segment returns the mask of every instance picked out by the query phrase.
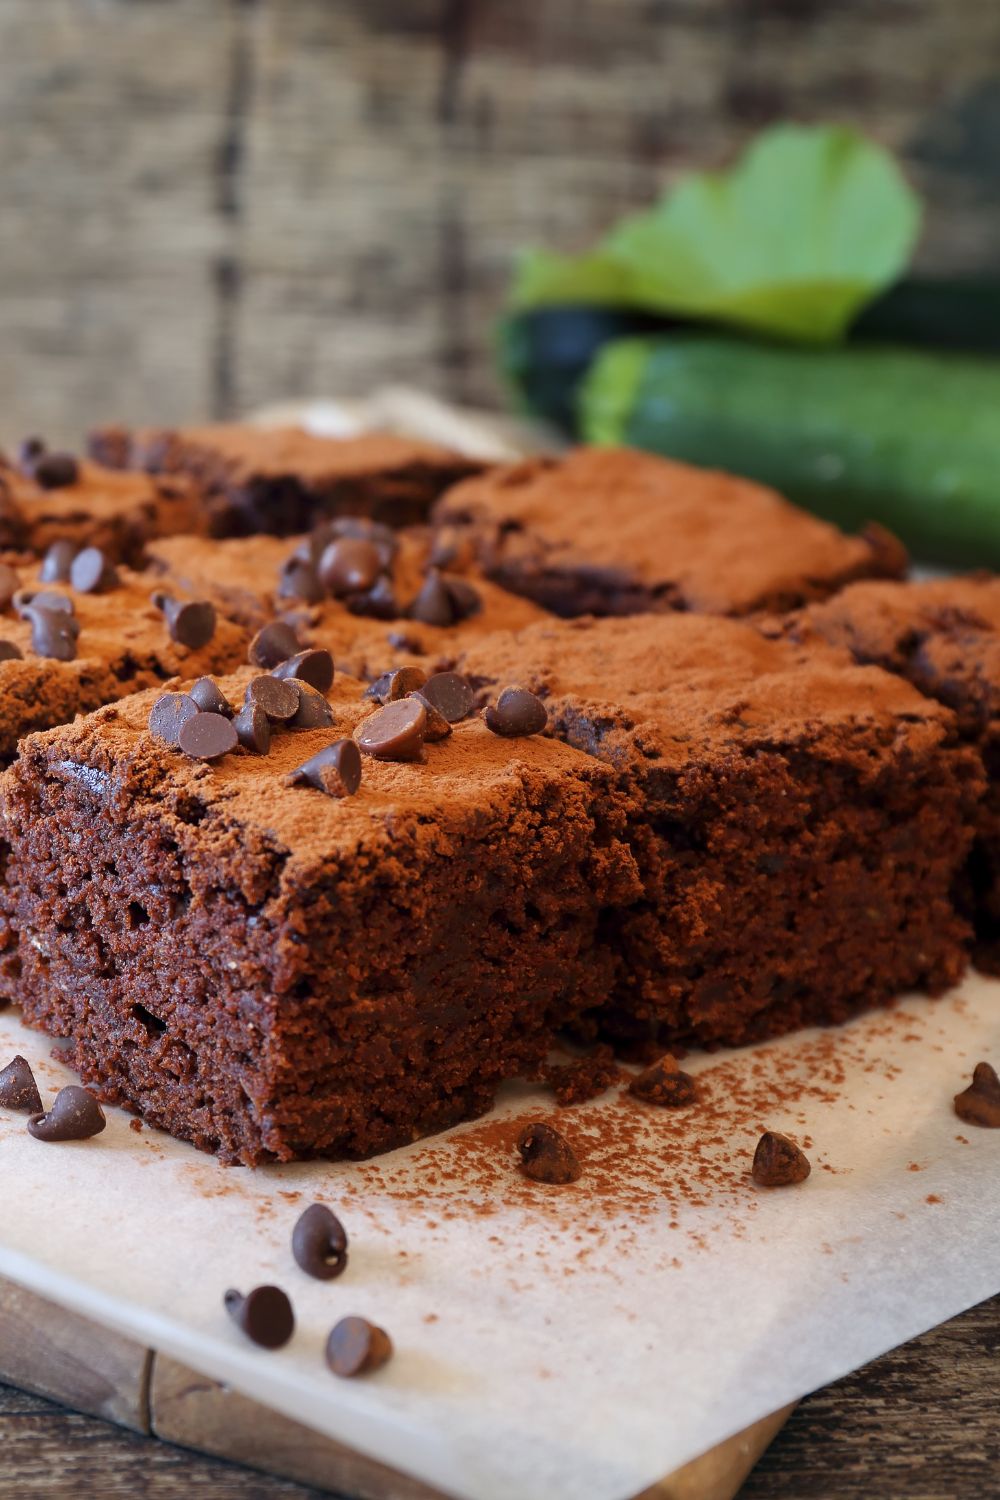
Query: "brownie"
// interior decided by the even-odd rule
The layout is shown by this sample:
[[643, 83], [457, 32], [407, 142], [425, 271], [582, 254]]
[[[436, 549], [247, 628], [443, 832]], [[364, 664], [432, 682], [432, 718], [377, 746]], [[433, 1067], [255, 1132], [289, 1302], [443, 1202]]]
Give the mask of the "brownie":
[[55, 541], [70, 541], [78, 547], [99, 546], [110, 560], [138, 567], [144, 562], [147, 543], [155, 537], [199, 530], [203, 507], [191, 482], [182, 476], [154, 476], [136, 472], [122, 472], [80, 459], [75, 462], [76, 475], [69, 484], [45, 487], [14, 465], [0, 458], [0, 547], [29, 551], [41, 556]]
[[[229, 1161], [248, 1164], [313, 1155], [367, 1155], [488, 1109], [500, 1080], [540, 1067], [555, 1030], [599, 1003], [610, 985], [611, 956], [599, 939], [606, 912], [639, 892], [634, 865], [618, 834], [625, 814], [605, 766], [545, 736], [513, 741], [490, 733], [476, 715], [405, 765], [366, 758], [357, 795], [336, 799], [309, 785], [286, 785], [285, 776], [338, 735], [349, 735], [369, 710], [359, 682], [340, 677], [330, 695], [337, 728], [279, 731], [267, 756], [237, 751], [209, 764], [188, 759], [146, 729], [156, 692], [140, 694], [48, 733], [29, 736], [0, 785], [8, 848], [3, 903], [17, 946], [3, 981], [28, 1023], [70, 1040], [67, 1057], [97, 1094]], [[235, 706], [249, 681], [247, 671], [218, 683]]]
[[[214, 599], [224, 613], [256, 630], [279, 616], [292, 622], [304, 645], [327, 647], [343, 671], [368, 680], [399, 666], [417, 664], [431, 670], [449, 666], [463, 646], [495, 630], [515, 630], [550, 617], [541, 607], [492, 583], [467, 566], [465, 560], [435, 546], [426, 528], [407, 528], [395, 534], [395, 552], [385, 577], [390, 586], [388, 593], [339, 599], [328, 596], [313, 604], [282, 590], [289, 562], [306, 550], [310, 539], [261, 536], [214, 541], [185, 537], [161, 539], [150, 548], [151, 563], [166, 587]], [[471, 591], [470, 612], [444, 626], [411, 617], [412, 606], [433, 573], [447, 586], [455, 578]], [[438, 570], [432, 565], [436, 556], [448, 565]]]
[[491, 470], [448, 491], [435, 508], [437, 522], [467, 529], [489, 577], [560, 615], [625, 615], [644, 612], [687, 611], [740, 616], [764, 609], [780, 610], [829, 595], [853, 579], [901, 575], [906, 568], [903, 546], [878, 526], [854, 537], [790, 505], [776, 493], [753, 482], [624, 449], [579, 448], [560, 459], [540, 458]]
[[980, 752], [990, 782], [979, 809], [977, 835], [967, 870], [964, 901], [976, 928], [975, 959], [980, 968], [1000, 974], [1000, 580], [984, 575], [905, 583], [873, 582], [854, 585], [832, 600], [808, 608], [769, 627], [772, 631], [799, 639], [819, 637], [848, 649], [856, 661], [876, 664], [903, 677], [955, 712], [961, 738]]
[[482, 463], [438, 446], [388, 434], [370, 434], [349, 438], [320, 437], [295, 427], [263, 428], [234, 423], [167, 429], [101, 428], [90, 435], [90, 451], [97, 460], [115, 467], [190, 476], [202, 493], [207, 526], [216, 535], [240, 535], [267, 532], [285, 535], [305, 531], [322, 519], [340, 515], [363, 515], [396, 526], [425, 520], [433, 503], [450, 484], [482, 470]]
[[[79, 632], [68, 661], [47, 654], [60, 643], [47, 648], [30, 617], [22, 617], [11, 602], [0, 615], [0, 764], [14, 756], [19, 738], [31, 731], [52, 727], [112, 701], [178, 675], [193, 676], [231, 669], [246, 658], [249, 631], [217, 614], [214, 631], [208, 642], [194, 650], [172, 639], [165, 616], [152, 602], [158, 584], [147, 576], [120, 567], [116, 586], [99, 593], [80, 592], [67, 583], [42, 582], [38, 563], [16, 570], [24, 597], [43, 591], [70, 599]], [[8, 645], [22, 654], [4, 660]]]
[[483, 642], [464, 653], [458, 663], [486, 699], [506, 684], [524, 685], [544, 698], [553, 735], [612, 766], [634, 814], [630, 840], [644, 881], [644, 901], [608, 923], [608, 938], [622, 963], [613, 998], [600, 1017], [604, 1031], [639, 1050], [671, 1041], [743, 1043], [812, 1022], [834, 1022], [914, 987], [939, 992], [957, 980], [964, 968], [969, 929], [952, 896], [969, 849], [983, 772], [976, 749], [956, 743], [954, 715], [901, 680], [824, 644], [767, 640], [749, 624], [717, 617], [665, 614], [614, 620], [556, 621]]

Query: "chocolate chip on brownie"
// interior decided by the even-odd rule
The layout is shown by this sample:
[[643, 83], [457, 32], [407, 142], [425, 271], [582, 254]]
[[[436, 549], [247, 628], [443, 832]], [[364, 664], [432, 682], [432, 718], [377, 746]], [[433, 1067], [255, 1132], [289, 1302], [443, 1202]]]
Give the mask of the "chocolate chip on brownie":
[[39, 579], [43, 582], [57, 582], [68, 583], [70, 579], [70, 569], [78, 550], [77, 545], [67, 539], [53, 541], [46, 552], [39, 571]]
[[234, 710], [220, 690], [213, 678], [204, 675], [196, 681], [188, 691], [188, 695], [196, 704], [200, 711], [220, 714], [232, 718]]
[[79, 634], [79, 624], [68, 611], [41, 606], [33, 602], [24, 608], [23, 614], [30, 622], [32, 631], [31, 638], [31, 648], [37, 655], [55, 660], [70, 661], [76, 657], [76, 644]]
[[324, 696], [306, 682], [291, 678], [290, 684], [298, 694], [298, 705], [296, 713], [290, 721], [290, 727], [294, 729], [307, 729], [330, 726], [334, 723], [333, 711]]
[[326, 1360], [331, 1371], [341, 1377], [349, 1378], [373, 1372], [385, 1364], [393, 1353], [392, 1341], [384, 1330], [361, 1317], [351, 1316], [343, 1319], [331, 1330], [326, 1347]]
[[194, 718], [201, 710], [197, 702], [191, 697], [182, 693], [169, 693], [163, 695], [154, 702], [147, 723], [148, 730], [157, 738], [168, 744], [176, 747], [179, 742], [180, 733], [185, 723]]
[[245, 690], [244, 706], [257, 703], [273, 722], [287, 723], [293, 719], [298, 711], [300, 703], [299, 691], [296, 683], [282, 680], [269, 674], [251, 679]]
[[362, 771], [362, 765], [359, 751], [355, 741], [348, 739], [342, 739], [324, 748], [301, 765], [287, 774], [286, 781], [288, 785], [306, 785], [316, 788], [333, 797], [342, 797], [355, 794], [360, 786]]
[[424, 731], [424, 738], [427, 743], [437, 742], [452, 734], [452, 726], [445, 717], [426, 696], [423, 691], [415, 691], [410, 695], [424, 707], [427, 716]]
[[181, 601], [161, 593], [153, 594], [152, 602], [164, 614], [171, 640], [192, 650], [197, 650], [207, 645], [215, 633], [217, 620], [214, 605], [208, 601]]
[[346, 1231], [337, 1216], [324, 1204], [314, 1203], [301, 1214], [294, 1228], [292, 1236], [292, 1253], [299, 1267], [310, 1276], [319, 1280], [329, 1280], [340, 1276], [346, 1268], [348, 1243]]
[[473, 690], [467, 679], [455, 672], [446, 671], [433, 674], [423, 685], [420, 690], [423, 697], [432, 704], [449, 723], [453, 724], [462, 720], [471, 712], [474, 701]]
[[251, 641], [248, 650], [248, 658], [251, 664], [270, 671], [300, 651], [301, 644], [295, 631], [289, 624], [281, 621], [275, 621], [261, 628]]
[[427, 713], [423, 705], [412, 697], [387, 703], [362, 722], [355, 734], [360, 751], [378, 759], [393, 761], [410, 761], [420, 757], [425, 739]]
[[383, 704], [405, 698], [425, 684], [427, 674], [421, 668], [414, 666], [406, 666], [399, 669], [385, 673], [367, 690], [365, 696], [370, 697]]
[[684, 1106], [694, 1102], [696, 1095], [696, 1084], [692, 1076], [680, 1070], [674, 1056], [667, 1054], [632, 1078], [628, 1086], [629, 1092], [648, 1103], [666, 1107]]
[[30, 473], [32, 466], [46, 452], [46, 443], [42, 438], [35, 436], [29, 436], [21, 441], [18, 446], [16, 455], [18, 467], [24, 472]]
[[581, 1175], [581, 1168], [573, 1148], [561, 1133], [544, 1123], [536, 1122], [528, 1125], [521, 1133], [516, 1146], [521, 1158], [521, 1172], [532, 1180], [544, 1183], [564, 1185], [578, 1180]]
[[332, 654], [324, 648], [301, 650], [273, 669], [273, 676], [282, 679], [296, 679], [305, 682], [321, 693], [326, 693], [332, 686], [334, 679], [334, 662]]
[[0, 1107], [34, 1114], [43, 1112], [43, 1106], [39, 1091], [31, 1068], [24, 1056], [16, 1055], [9, 1064], [0, 1071]]
[[238, 743], [237, 733], [232, 720], [220, 714], [198, 711], [181, 725], [177, 743], [180, 750], [193, 759], [209, 761], [217, 759], [235, 749]]
[[1000, 1128], [1000, 1079], [992, 1065], [982, 1060], [975, 1066], [972, 1083], [954, 1098], [954, 1110], [963, 1121], [983, 1128]]
[[310, 560], [294, 554], [282, 566], [277, 589], [278, 598], [292, 598], [315, 604], [323, 600], [325, 591], [315, 566]]
[[336, 598], [358, 593], [363, 593], [372, 587], [383, 570], [383, 560], [379, 550], [371, 541], [363, 538], [342, 537], [328, 544], [322, 555], [319, 565], [319, 576], [325, 588]]
[[752, 1178], [759, 1186], [776, 1187], [798, 1184], [806, 1180], [811, 1173], [811, 1164], [802, 1150], [789, 1138], [776, 1132], [766, 1131], [759, 1139], [753, 1159]]
[[288, 1296], [280, 1287], [263, 1285], [253, 1289], [245, 1296], [233, 1289], [227, 1290], [223, 1297], [226, 1311], [241, 1330], [252, 1342], [264, 1348], [275, 1349], [282, 1347], [291, 1339], [295, 1326], [294, 1313]]
[[64, 613], [71, 616], [75, 615], [75, 605], [69, 596], [59, 591], [51, 590], [36, 590], [29, 588], [21, 588], [11, 598], [15, 610], [23, 618], [29, 618], [31, 609], [43, 609]]
[[252, 753], [263, 755], [269, 752], [272, 738], [271, 721], [260, 705], [246, 702], [238, 715], [232, 720], [240, 744]]
[[437, 572], [431, 572], [410, 606], [409, 613], [412, 618], [422, 623], [442, 627], [446, 627], [455, 623], [457, 615], [451, 593]]
[[100, 1104], [88, 1090], [76, 1085], [70, 1085], [60, 1090], [48, 1112], [32, 1114], [27, 1123], [28, 1132], [35, 1138], [48, 1142], [61, 1142], [88, 1139], [102, 1132], [106, 1127], [106, 1118]]
[[108, 560], [100, 548], [91, 546], [83, 549], [74, 557], [70, 570], [70, 583], [76, 591], [86, 593], [95, 593], [104, 592], [118, 586], [120, 580], [117, 570]]
[[487, 727], [492, 733], [506, 737], [520, 737], [539, 733], [546, 727], [548, 716], [544, 704], [536, 695], [521, 687], [507, 687], [500, 693], [496, 706], [487, 706], [483, 711], [483, 718]]
[[77, 459], [71, 454], [63, 452], [44, 452], [30, 464], [30, 475], [41, 488], [50, 489], [67, 487], [76, 483], [79, 477], [79, 465]]

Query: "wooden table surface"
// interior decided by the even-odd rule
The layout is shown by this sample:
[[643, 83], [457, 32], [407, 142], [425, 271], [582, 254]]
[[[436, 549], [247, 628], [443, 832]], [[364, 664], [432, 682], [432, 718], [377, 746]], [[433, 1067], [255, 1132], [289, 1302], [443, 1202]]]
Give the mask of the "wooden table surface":
[[[1000, 1300], [998, 1296], [803, 1402], [745, 1484], [740, 1500], [940, 1500], [986, 1500], [1000, 1491]], [[48, 1500], [94, 1495], [126, 1500], [198, 1500], [320, 1500], [315, 1492], [134, 1435], [93, 1418], [75, 1415], [33, 1396], [0, 1385], [0, 1500], [43, 1495]]]

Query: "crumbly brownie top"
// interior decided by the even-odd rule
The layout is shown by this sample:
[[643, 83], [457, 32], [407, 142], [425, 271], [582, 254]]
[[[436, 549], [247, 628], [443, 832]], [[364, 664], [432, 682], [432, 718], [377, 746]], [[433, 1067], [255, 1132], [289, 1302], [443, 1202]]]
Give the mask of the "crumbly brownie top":
[[610, 601], [618, 590], [623, 602], [600, 608], [604, 614], [663, 608], [740, 615], [764, 608], [779, 608], [821, 597], [854, 578], [902, 573], [906, 563], [903, 548], [884, 532], [852, 537], [794, 507], [769, 488], [722, 473], [704, 470], [632, 450], [581, 448], [558, 460], [543, 458], [494, 470], [453, 488], [443, 496], [434, 513], [439, 521], [473, 526], [485, 565], [514, 588], [521, 574], [530, 593], [532, 577], [574, 574], [583, 590], [600, 589]]
[[849, 656], [821, 642], [807, 644], [770, 640], [745, 623], [719, 617], [669, 614], [598, 620], [555, 621], [485, 640], [461, 654], [456, 668], [482, 688], [517, 682], [536, 692], [546, 704], [555, 732], [583, 750], [638, 773], [721, 761], [770, 746], [807, 745], [851, 761], [866, 774], [876, 775], [881, 762], [903, 749], [939, 743], [951, 728], [951, 716], [903, 681], [876, 668], [855, 665]]

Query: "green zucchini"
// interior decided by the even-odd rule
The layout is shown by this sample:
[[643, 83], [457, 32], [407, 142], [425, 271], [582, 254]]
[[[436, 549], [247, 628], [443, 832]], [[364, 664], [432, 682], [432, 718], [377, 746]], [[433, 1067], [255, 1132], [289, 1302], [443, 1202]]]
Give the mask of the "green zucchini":
[[867, 520], [881, 521], [905, 541], [916, 557], [957, 565], [1000, 566], [1000, 360], [871, 344], [814, 350], [679, 333], [615, 341], [601, 350], [578, 391], [579, 428], [585, 441], [623, 443], [768, 482], [793, 500], [851, 530]]

